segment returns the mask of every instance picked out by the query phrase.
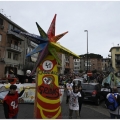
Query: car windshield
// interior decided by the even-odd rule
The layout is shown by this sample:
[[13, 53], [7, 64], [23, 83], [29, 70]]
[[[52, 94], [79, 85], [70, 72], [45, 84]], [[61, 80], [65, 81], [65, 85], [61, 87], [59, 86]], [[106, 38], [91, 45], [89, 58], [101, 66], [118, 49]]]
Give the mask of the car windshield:
[[82, 89], [85, 90], [94, 90], [95, 88], [95, 86], [94, 85], [86, 84], [82, 84]]

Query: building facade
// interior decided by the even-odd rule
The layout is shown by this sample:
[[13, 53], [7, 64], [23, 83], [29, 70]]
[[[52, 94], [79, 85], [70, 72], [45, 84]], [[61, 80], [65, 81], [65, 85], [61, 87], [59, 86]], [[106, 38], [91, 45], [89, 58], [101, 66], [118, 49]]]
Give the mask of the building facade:
[[101, 55], [97, 54], [90, 53], [89, 55], [88, 53], [88, 57], [87, 59], [87, 54], [81, 55], [80, 56], [80, 70], [84, 71], [84, 72], [88, 70], [89, 71], [97, 70], [98, 71], [102, 71], [102, 59], [103, 57]]
[[115, 72], [120, 72], [120, 46], [115, 46], [117, 47], [112, 47], [109, 52], [111, 52], [111, 59], [112, 67], [114, 68]]
[[80, 59], [74, 59], [74, 73], [79, 73], [80, 71]]
[[31, 45], [30, 41], [26, 38], [12, 31], [13, 30], [19, 30], [23, 32], [28, 32], [22, 28], [12, 21], [2, 14], [0, 12], [0, 78], [8, 77], [6, 76], [10, 73], [9, 72], [11, 68], [13, 70], [15, 74], [22, 75], [24, 74], [24, 66], [27, 65], [27, 64], [31, 58], [27, 58], [26, 60], [26, 55], [28, 51], [29, 46], [31, 46]]
[[108, 72], [111, 66], [111, 59], [109, 58], [103, 58], [102, 61], [102, 71], [106, 72], [107, 70]]

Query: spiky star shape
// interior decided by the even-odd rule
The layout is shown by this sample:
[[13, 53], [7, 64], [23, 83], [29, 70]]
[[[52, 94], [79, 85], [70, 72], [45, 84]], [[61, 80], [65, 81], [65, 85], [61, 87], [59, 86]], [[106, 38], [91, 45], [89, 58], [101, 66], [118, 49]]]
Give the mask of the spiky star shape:
[[[31, 55], [39, 52], [38, 58], [36, 62], [35, 66], [31, 73], [32, 76], [36, 70], [36, 69], [44, 58], [49, 54], [52, 54], [59, 64], [61, 64], [61, 62], [57, 54], [57, 52], [64, 53], [62, 54], [66, 54], [76, 57], [74, 58], [79, 58], [79, 56], [75, 54], [66, 48], [57, 43], [57, 41], [61, 38], [67, 33], [69, 32], [65, 32], [61, 34], [55, 36], [55, 27], [56, 17], [56, 13], [55, 15], [48, 30], [47, 35], [44, 31], [39, 25], [36, 21], [36, 24], [40, 34], [40, 36], [35, 35], [37, 36], [35, 36], [32, 34], [28, 34], [28, 33], [25, 35], [30, 36], [28, 37], [32, 39], [29, 39], [34, 42], [35, 40], [34, 41], [33, 36], [34, 36], [35, 39], [36, 37], [36, 42], [38, 45], [34, 50], [27, 55], [27, 56], [31, 56]], [[25, 34], [26, 33], [21, 32], [24, 36]], [[32, 35], [32, 38], [31, 37]]]

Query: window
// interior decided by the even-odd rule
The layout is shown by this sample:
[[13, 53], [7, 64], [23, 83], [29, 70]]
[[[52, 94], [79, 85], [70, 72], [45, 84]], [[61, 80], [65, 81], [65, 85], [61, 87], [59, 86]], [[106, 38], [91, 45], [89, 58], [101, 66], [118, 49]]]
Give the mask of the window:
[[13, 28], [13, 27], [10, 23], [9, 25], [9, 30], [12, 30]]
[[77, 65], [77, 62], [75, 62], [75, 65]]
[[8, 52], [8, 58], [11, 58], [11, 52]]
[[21, 41], [19, 41], [20, 46], [21, 45]]
[[13, 56], [13, 60], [18, 60], [18, 54], [14, 53]]
[[3, 25], [3, 19], [0, 18], [0, 25]]
[[0, 35], [0, 42], [2, 39], [2, 35]]

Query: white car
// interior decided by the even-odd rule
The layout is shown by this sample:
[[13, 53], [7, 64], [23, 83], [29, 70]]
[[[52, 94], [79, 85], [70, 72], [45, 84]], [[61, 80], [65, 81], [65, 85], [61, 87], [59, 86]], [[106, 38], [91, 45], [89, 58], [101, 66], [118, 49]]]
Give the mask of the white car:
[[83, 81], [84, 78], [77, 78], [75, 79], [71, 82], [75, 81], [77, 84], [79, 80], [81, 83], [85, 83]]

